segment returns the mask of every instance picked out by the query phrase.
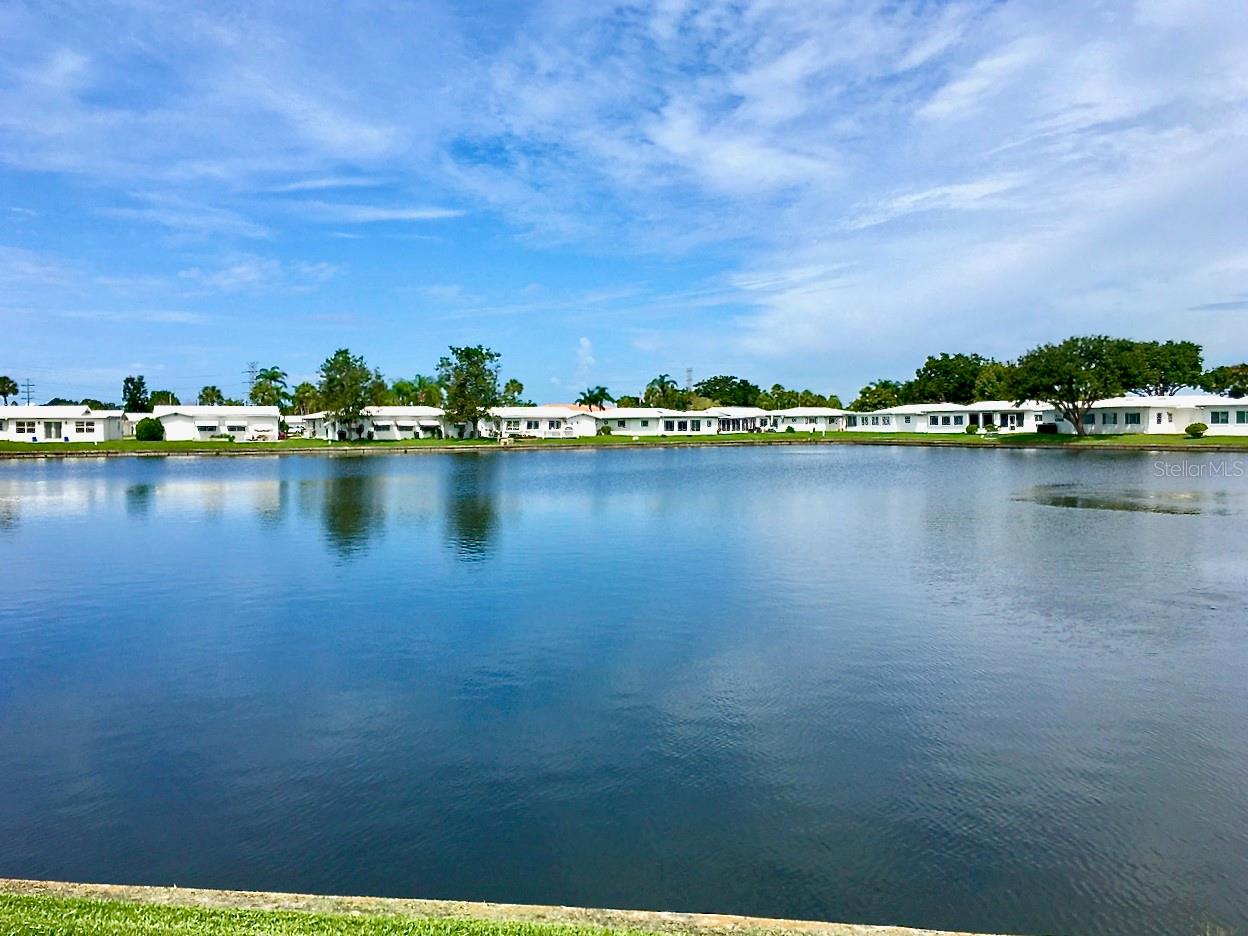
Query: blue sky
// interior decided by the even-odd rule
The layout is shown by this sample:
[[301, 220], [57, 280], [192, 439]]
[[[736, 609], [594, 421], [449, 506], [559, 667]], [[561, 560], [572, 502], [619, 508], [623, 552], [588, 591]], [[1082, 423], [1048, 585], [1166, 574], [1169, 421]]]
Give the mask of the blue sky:
[[349, 346], [392, 377], [430, 372], [447, 344], [489, 343], [536, 401], [568, 400], [589, 383], [633, 393], [655, 373], [734, 374], [849, 396], [870, 378], [908, 375], [928, 352], [963, 350], [1010, 358], [1034, 343], [1086, 332], [1200, 340], [1211, 364], [1248, 359], [1248, 11], [1224, 0], [951, 3], [785, 0], [526, 3], [359, 2], [355, 3], [0, 2], [0, 372], [36, 383], [36, 395], [118, 397], [121, 377], [134, 372], [189, 399], [206, 382], [241, 394], [247, 361], [279, 365], [302, 380], [336, 347]]

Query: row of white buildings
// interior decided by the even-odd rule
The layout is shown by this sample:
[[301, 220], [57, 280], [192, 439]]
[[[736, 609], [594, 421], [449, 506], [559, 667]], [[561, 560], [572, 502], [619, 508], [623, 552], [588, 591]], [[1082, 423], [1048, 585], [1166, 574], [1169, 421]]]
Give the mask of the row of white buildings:
[[[240, 406], [156, 406], [151, 414], [96, 410], [81, 406], [0, 406], [0, 440], [31, 442], [100, 442], [131, 437], [139, 420], [149, 417], [161, 421], [168, 441], [215, 440], [272, 441], [285, 431], [292, 435], [337, 441], [486, 437], [500, 438], [571, 439], [609, 433], [627, 436], [709, 436], [734, 433], [773, 432], [965, 433], [968, 426], [990, 427], [1001, 433], [1036, 432], [1074, 433], [1075, 428], [1046, 403], [992, 401], [969, 404], [911, 404], [862, 413], [827, 407], [801, 407], [770, 411], [754, 407], [715, 407], [695, 412], [652, 407], [616, 408], [592, 411], [567, 405], [496, 407], [474, 427], [450, 421], [441, 408], [422, 406], [369, 406], [361, 417], [346, 425], [325, 413], [283, 417], [276, 407]], [[1239, 400], [1210, 395], [1124, 397], [1099, 401], [1086, 415], [1084, 429], [1091, 434], [1182, 434], [1190, 423], [1206, 423], [1208, 435], [1248, 435], [1248, 398]]]

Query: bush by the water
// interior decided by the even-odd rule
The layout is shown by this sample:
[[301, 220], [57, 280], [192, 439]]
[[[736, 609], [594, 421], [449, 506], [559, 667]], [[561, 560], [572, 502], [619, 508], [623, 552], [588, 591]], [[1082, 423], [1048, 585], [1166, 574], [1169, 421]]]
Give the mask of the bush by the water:
[[1186, 435], [1191, 438], [1201, 438], [1208, 429], [1207, 424], [1200, 422], [1196, 422], [1188, 425], [1185, 429]]
[[965, 433], [969, 435], [973, 435], [977, 434], [979, 430], [979, 426], [973, 423], [967, 425], [964, 430]]
[[165, 430], [163, 424], [155, 418], [147, 417], [140, 420], [135, 426], [135, 440], [144, 442], [163, 441], [165, 437]]
[[608, 436], [612, 435], [612, 427], [604, 423], [598, 427], [596, 434], [600, 436]]

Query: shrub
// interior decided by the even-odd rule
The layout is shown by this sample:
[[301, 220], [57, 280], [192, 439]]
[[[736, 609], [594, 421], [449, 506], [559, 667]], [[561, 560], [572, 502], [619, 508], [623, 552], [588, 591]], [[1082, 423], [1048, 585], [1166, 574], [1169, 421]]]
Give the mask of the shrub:
[[234, 442], [234, 436], [229, 433], [217, 433], [210, 436], [210, 441], [221, 441]]
[[1208, 429], [1207, 424], [1200, 422], [1196, 422], [1186, 426], [1185, 431], [1186, 435], [1191, 438], [1201, 438]]
[[994, 424], [990, 422], [986, 422], [983, 428], [986, 433], [995, 433], [998, 431], [998, 427]]
[[792, 433], [796, 432], [795, 427], [791, 426], [786, 427], [785, 432], [788, 433]]
[[979, 430], [979, 425], [972, 423], [965, 426], [964, 432], [969, 435], [973, 435], [977, 434]]
[[165, 437], [165, 430], [163, 424], [157, 419], [150, 417], [145, 417], [136, 424], [135, 431], [135, 440], [144, 442], [163, 441]]
[[601, 436], [608, 436], [612, 435], [612, 427], [605, 423], [597, 427], [596, 435]]

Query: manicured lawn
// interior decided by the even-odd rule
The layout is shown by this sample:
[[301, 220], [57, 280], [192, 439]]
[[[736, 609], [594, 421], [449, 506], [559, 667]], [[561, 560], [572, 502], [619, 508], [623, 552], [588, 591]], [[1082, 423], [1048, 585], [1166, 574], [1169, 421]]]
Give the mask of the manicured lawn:
[[227, 909], [167, 906], [116, 901], [0, 894], [0, 934], [11, 936], [152, 936], [159, 934], [181, 934], [185, 936], [585, 936], [603, 936], [624, 931], [566, 925], [504, 922], [485, 920], [383, 916], [352, 916], [284, 910]]

